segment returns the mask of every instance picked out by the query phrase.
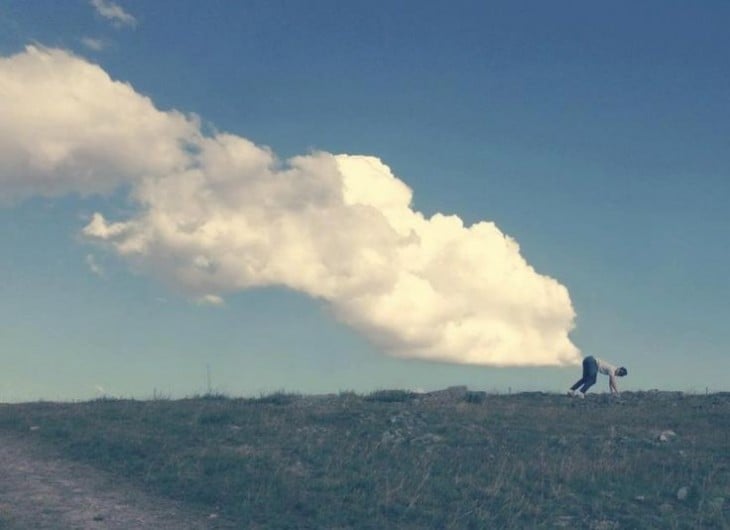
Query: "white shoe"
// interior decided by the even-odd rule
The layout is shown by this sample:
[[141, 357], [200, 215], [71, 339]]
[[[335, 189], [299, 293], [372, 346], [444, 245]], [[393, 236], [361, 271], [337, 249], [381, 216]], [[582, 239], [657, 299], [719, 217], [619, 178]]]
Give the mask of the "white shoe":
[[582, 392], [577, 392], [576, 395], [578, 398], [583, 399], [585, 398], [585, 394]]
[[570, 389], [569, 391], [568, 389], [567, 395], [570, 397], [574, 397], [576, 393], [574, 390]]

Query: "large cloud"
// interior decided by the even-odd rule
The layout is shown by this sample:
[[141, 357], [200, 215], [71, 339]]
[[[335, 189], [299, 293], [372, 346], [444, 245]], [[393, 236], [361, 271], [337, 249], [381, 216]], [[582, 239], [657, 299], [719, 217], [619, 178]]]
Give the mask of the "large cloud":
[[575, 317], [567, 289], [552, 278], [538, 274], [521, 256], [518, 244], [489, 221], [465, 226], [457, 216], [437, 214], [427, 219], [411, 207], [412, 191], [376, 157], [317, 152], [281, 161], [269, 150], [233, 134], [202, 135], [196, 120], [173, 111], [162, 112], [128, 85], [111, 80], [102, 69], [64, 51], [29, 47], [25, 52], [0, 61], [0, 112], [9, 118], [0, 123], [0, 193], [10, 199], [34, 194], [99, 193], [125, 183], [138, 210], [131, 218], [110, 221], [98, 212], [83, 230], [84, 236], [105, 246], [141, 270], [188, 292], [194, 299], [220, 301], [226, 294], [256, 286], [285, 286], [330, 303], [334, 314], [392, 355], [452, 362], [494, 365], [550, 365], [575, 363], [580, 354], [568, 337]]

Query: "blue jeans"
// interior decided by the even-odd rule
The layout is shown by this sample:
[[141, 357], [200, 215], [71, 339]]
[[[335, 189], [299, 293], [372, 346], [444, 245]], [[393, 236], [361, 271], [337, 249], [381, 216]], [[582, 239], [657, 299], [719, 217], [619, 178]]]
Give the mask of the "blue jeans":
[[596, 360], [593, 356], [589, 356], [583, 359], [583, 369], [582, 378], [574, 384], [571, 388], [573, 391], [579, 388], [582, 393], [586, 393], [588, 389], [596, 383], [598, 371], [598, 364]]

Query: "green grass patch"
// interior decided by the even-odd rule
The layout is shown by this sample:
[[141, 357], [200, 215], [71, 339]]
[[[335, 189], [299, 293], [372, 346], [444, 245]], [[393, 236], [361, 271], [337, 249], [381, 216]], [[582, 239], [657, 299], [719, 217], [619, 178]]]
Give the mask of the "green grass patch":
[[[537, 528], [730, 528], [730, 393], [696, 397], [672, 393], [624, 393], [620, 402], [598, 394], [581, 401], [553, 394], [531, 393], [495, 396], [475, 392], [420, 394], [399, 390], [382, 390], [362, 397], [349, 391], [329, 396], [306, 396], [281, 392], [250, 400], [210, 395], [181, 400], [99, 400], [81, 403], [35, 403], [0, 406], [0, 427], [54, 447], [68, 458], [83, 461], [133, 480], [150, 491], [209, 509], [250, 528]], [[676, 434], [664, 442], [658, 436], [669, 429]], [[676, 496], [681, 487], [688, 487], [686, 499]]]

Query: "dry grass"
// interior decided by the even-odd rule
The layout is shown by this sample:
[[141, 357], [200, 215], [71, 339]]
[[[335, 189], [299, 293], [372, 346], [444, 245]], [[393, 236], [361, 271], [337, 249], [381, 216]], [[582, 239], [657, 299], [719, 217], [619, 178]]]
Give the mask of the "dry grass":
[[[23, 433], [60, 449], [64, 454], [129, 477], [156, 492], [215, 510], [250, 528], [499, 528], [506, 529], [579, 527], [597, 529], [730, 528], [730, 395], [688, 396], [676, 393], [625, 393], [620, 401], [598, 394], [583, 400], [538, 393], [498, 396], [460, 391], [419, 395], [401, 391], [382, 391], [368, 395], [303, 396], [279, 393], [256, 399], [228, 399], [221, 395], [174, 401], [103, 400], [69, 404], [41, 403], [0, 406], [0, 428]], [[665, 429], [677, 433], [668, 442], [657, 440]], [[676, 492], [686, 486], [687, 497], [679, 500]]]

